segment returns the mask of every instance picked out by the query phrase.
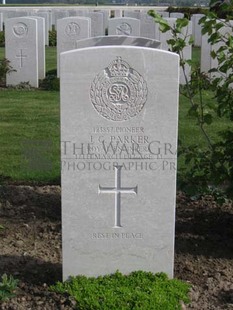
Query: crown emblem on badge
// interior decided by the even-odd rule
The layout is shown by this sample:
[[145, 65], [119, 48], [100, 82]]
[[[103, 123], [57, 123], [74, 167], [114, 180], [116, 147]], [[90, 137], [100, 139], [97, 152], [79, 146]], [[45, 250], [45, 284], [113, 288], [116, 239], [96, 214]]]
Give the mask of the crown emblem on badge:
[[128, 64], [124, 61], [123, 61], [121, 57], [117, 57], [108, 67], [109, 72], [111, 77], [124, 77], [128, 76], [130, 68]]

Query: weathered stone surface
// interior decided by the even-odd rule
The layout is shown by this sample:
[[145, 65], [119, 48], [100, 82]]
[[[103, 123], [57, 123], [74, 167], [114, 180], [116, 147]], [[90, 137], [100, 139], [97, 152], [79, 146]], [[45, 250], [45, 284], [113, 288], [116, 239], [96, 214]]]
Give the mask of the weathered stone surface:
[[127, 46], [107, 46], [81, 49], [61, 53], [61, 117], [62, 193], [63, 239], [63, 276], [64, 280], [71, 275], [83, 274], [89, 276], [95, 276], [112, 273], [118, 269], [125, 274], [135, 270], [142, 270], [156, 272], [164, 271], [173, 277], [176, 174], [177, 123], [178, 111], [178, 92], [179, 60], [178, 55], [157, 49]]

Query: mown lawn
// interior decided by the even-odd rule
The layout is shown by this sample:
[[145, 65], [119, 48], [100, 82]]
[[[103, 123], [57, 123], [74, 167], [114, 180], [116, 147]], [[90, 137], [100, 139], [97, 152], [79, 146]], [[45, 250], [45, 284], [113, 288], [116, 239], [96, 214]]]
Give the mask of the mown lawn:
[[[18, 181], [52, 182], [57, 182], [60, 177], [60, 161], [59, 144], [60, 136], [59, 113], [59, 92], [53, 91], [2, 89], [0, 92], [0, 143], [1, 147], [0, 158], [0, 180], [8, 178]], [[181, 94], [179, 108], [179, 139], [186, 145], [197, 143], [201, 148], [205, 147], [205, 140], [193, 117], [187, 115], [190, 104], [186, 98]], [[230, 126], [230, 123], [223, 119], [216, 119], [211, 125], [207, 127], [207, 131], [211, 139], [215, 141], [219, 138], [217, 134], [218, 131]], [[56, 69], [56, 49], [49, 46], [46, 50], [46, 71]], [[194, 59], [198, 62], [200, 58], [200, 48], [194, 48], [193, 53]], [[206, 91], [204, 94], [204, 100], [209, 101], [213, 100], [213, 93]], [[4, 48], [0, 48], [0, 59], [4, 57]], [[184, 165], [183, 160], [179, 158], [178, 163], [178, 168]], [[42, 158], [45, 158], [44, 162], [38, 165]]]

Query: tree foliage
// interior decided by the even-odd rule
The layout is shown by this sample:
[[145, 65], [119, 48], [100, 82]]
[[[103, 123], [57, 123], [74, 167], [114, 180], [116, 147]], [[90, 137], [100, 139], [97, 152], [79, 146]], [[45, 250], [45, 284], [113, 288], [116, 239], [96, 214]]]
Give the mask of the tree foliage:
[[[179, 185], [184, 189], [192, 194], [207, 192], [211, 191], [217, 193], [221, 190], [232, 196], [233, 182], [233, 127], [229, 128], [222, 131], [218, 132], [220, 142], [214, 142], [208, 134], [206, 128], [215, 121], [218, 117], [227, 119], [233, 122], [233, 39], [232, 35], [233, 31], [233, 22], [228, 14], [225, 20], [218, 18], [217, 14], [213, 12], [207, 13], [200, 21], [202, 28], [202, 34], [208, 34], [209, 38], [208, 43], [215, 47], [210, 56], [218, 60], [218, 66], [210, 70], [208, 74], [201, 72], [200, 67], [194, 67], [192, 60], [185, 60], [183, 56], [183, 51], [184, 47], [193, 43], [192, 37], [182, 30], [189, 22], [187, 18], [177, 19], [174, 26], [170, 26], [167, 21], [153, 11], [148, 12], [160, 26], [160, 31], [164, 32], [171, 31], [171, 39], [167, 40], [171, 51], [179, 54], [180, 58], [180, 64], [185, 76], [186, 82], [186, 86], [181, 86], [180, 90], [181, 94], [188, 98], [190, 105], [188, 114], [196, 118], [199, 127], [205, 139], [205, 147], [201, 149], [199, 145], [185, 146], [182, 141], [179, 141], [179, 156], [183, 156], [186, 166], [183, 170], [179, 172]], [[203, 94], [207, 89], [213, 92], [215, 99], [212, 103], [205, 102]], [[185, 71], [185, 65], [192, 65], [192, 70], [191, 79], [189, 80]], [[226, 3], [220, 8], [226, 12], [232, 12], [232, 6]]]

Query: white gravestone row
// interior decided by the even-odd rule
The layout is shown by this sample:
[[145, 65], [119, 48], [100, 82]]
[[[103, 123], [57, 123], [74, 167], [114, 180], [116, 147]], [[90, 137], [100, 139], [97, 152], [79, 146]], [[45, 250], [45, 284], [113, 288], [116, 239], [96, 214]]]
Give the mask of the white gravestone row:
[[67, 11], [62, 10], [52, 11], [52, 24], [55, 25], [56, 30], [57, 28], [57, 21], [60, 19], [70, 17], [75, 17], [77, 16], [82, 17], [87, 17], [91, 18], [92, 22], [92, 29], [91, 31], [94, 37], [95, 36], [104, 35], [105, 33], [105, 29], [107, 29], [108, 25], [108, 21], [109, 15], [108, 11], [95, 10], [65, 10]]
[[6, 19], [11, 18], [21, 17], [25, 17], [29, 15], [29, 12], [28, 11], [16, 10], [11, 10], [7, 11], [4, 11], [4, 23]]
[[72, 10], [68, 10], [69, 17], [78, 16], [83, 16], [83, 17], [87, 16], [88, 12], [88, 10], [78, 10], [74, 9]]
[[141, 270], [155, 272], [165, 272], [171, 277], [173, 276], [176, 174], [176, 158], [177, 136], [179, 59], [178, 55], [157, 49], [124, 45], [86, 48], [61, 53], [61, 132], [62, 190], [63, 272], [64, 281], [71, 275], [97, 276], [112, 273], [118, 270], [126, 274], [135, 270]]
[[6, 40], [5, 45], [6, 50], [5, 51], [6, 58], [10, 61], [11, 65], [15, 71], [8, 74], [7, 77], [7, 85], [15, 85], [19, 84], [23, 82], [29, 82], [30, 85], [34, 87], [38, 87], [38, 79], [44, 77], [45, 71], [45, 58], [44, 31], [44, 19], [39, 17], [34, 18], [23, 17], [19, 18], [15, 18], [7, 19], [5, 25]]

